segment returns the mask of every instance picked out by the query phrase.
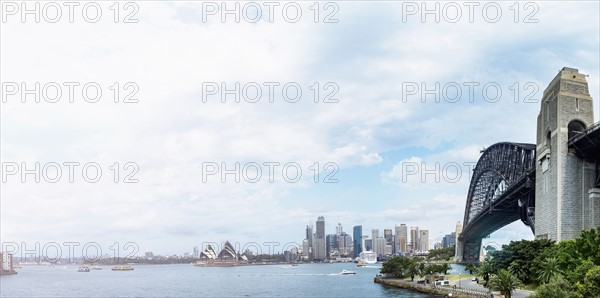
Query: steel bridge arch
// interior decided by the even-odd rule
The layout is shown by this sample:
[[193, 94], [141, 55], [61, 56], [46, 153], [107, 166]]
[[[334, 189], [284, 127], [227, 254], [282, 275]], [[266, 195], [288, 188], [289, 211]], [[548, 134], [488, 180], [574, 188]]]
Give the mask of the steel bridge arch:
[[462, 231], [459, 239], [464, 246], [461, 250], [463, 260], [470, 261], [478, 261], [481, 239], [504, 226], [520, 219], [534, 231], [535, 184], [535, 171], [536, 145], [528, 144], [503, 142], [494, 144], [485, 150], [478, 161], [473, 171], [466, 202]]

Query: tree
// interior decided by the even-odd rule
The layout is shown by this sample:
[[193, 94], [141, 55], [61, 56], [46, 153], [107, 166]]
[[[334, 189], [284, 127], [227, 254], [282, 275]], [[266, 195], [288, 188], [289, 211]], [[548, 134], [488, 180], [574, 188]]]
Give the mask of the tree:
[[442, 265], [441, 263], [439, 270], [440, 268], [440, 273], [444, 272], [444, 275], [448, 275], [448, 272], [451, 268], [449, 264], [445, 263], [443, 263]]
[[600, 266], [595, 266], [588, 271], [585, 276], [583, 283], [578, 283], [577, 286], [578, 291], [581, 297], [590, 298], [600, 298]]
[[533, 265], [536, 257], [554, 246], [554, 241], [544, 239], [530, 241], [526, 240], [516, 241], [512, 241], [507, 245], [503, 245], [501, 250], [493, 251], [489, 253], [490, 257], [491, 273], [497, 273], [500, 269], [509, 268], [513, 264], [512, 272], [519, 273], [517, 277], [522, 278], [523, 283], [530, 283], [534, 279]]
[[527, 270], [525, 265], [524, 265], [522, 261], [518, 260], [516, 260], [512, 262], [508, 268], [508, 271], [514, 275], [522, 281], [528, 279], [527, 274], [529, 274], [529, 270]]
[[477, 263], [474, 263], [470, 262], [472, 263], [467, 263], [465, 269], [465, 270], [469, 271], [470, 274], [473, 275], [473, 271], [476, 271], [479, 266]]
[[561, 272], [558, 261], [557, 257], [550, 257], [552, 258], [547, 258], [543, 261], [541, 263], [536, 272], [537, 276], [537, 280], [542, 284], [548, 283], [552, 278], [557, 276], [561, 274]]
[[492, 266], [490, 262], [490, 259], [486, 259], [485, 261], [481, 263], [477, 270], [477, 274], [483, 278], [484, 280], [484, 287], [487, 287], [490, 277], [490, 276], [493, 272], [492, 270]]
[[414, 260], [406, 257], [397, 256], [392, 258], [383, 264], [382, 268], [380, 272], [382, 273], [389, 274], [397, 278], [405, 278], [410, 276], [413, 280], [417, 265]]
[[522, 285], [521, 281], [517, 277], [513, 275], [508, 271], [504, 269], [500, 269], [495, 275], [493, 275], [489, 282], [489, 285], [491, 289], [500, 291], [507, 298], [512, 298], [512, 292], [517, 288]]
[[567, 281], [563, 278], [559, 276], [560, 277], [555, 277], [548, 283], [542, 285], [537, 288], [535, 294], [530, 297], [537, 298], [577, 298], [572, 285]]

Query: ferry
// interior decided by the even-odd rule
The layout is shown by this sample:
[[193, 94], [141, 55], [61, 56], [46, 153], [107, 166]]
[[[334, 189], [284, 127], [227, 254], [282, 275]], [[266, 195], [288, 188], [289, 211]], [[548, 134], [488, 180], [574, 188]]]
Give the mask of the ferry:
[[341, 275], [355, 275], [356, 273], [357, 272], [353, 271], [346, 270], [345, 269], [341, 271], [340, 274]]
[[89, 267], [81, 266], [83, 267], [79, 267], [77, 270], [77, 272], [90, 272], [90, 268]]
[[365, 265], [362, 261], [359, 261], [356, 266], [359, 267], [366, 267], [366, 263]]
[[360, 262], [362, 262], [364, 264], [375, 264], [377, 261], [377, 254], [371, 251], [364, 251], [359, 254]]
[[115, 266], [110, 270], [115, 271], [128, 271], [135, 270], [130, 266]]

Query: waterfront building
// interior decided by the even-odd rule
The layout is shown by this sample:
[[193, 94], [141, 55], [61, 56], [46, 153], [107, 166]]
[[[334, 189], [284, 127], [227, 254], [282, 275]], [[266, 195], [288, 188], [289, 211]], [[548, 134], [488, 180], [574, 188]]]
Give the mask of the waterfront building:
[[351, 236], [344, 232], [343, 231], [341, 235], [337, 237], [338, 247], [338, 251], [340, 252], [341, 256], [346, 256], [346, 257], [351, 255], [353, 249], [352, 238]]
[[362, 251], [373, 251], [373, 240], [367, 236], [366, 237], [362, 239], [364, 239], [364, 250]]
[[362, 250], [363, 246], [362, 245], [362, 225], [358, 225], [353, 227], [353, 258], [357, 258]]
[[213, 246], [207, 243], [205, 250], [200, 253], [200, 259], [196, 262], [195, 266], [234, 266], [242, 262], [242, 263], [248, 261], [247, 256], [243, 255], [239, 258], [232, 244], [228, 241], [223, 244], [223, 248], [217, 253]]
[[13, 255], [6, 252], [0, 252], [0, 259], [2, 263], [1, 262], [0, 271], [0, 275], [9, 274], [13, 274], [17, 272], [14, 270], [13, 259]]
[[327, 234], [326, 237], [326, 252], [327, 258], [330, 258], [331, 253], [338, 250], [338, 236], [335, 234]]
[[313, 253], [314, 257], [313, 260], [316, 261], [322, 261], [326, 259], [327, 257], [326, 252], [327, 254], [326, 247], [326, 239], [324, 238], [315, 238], [313, 244]]

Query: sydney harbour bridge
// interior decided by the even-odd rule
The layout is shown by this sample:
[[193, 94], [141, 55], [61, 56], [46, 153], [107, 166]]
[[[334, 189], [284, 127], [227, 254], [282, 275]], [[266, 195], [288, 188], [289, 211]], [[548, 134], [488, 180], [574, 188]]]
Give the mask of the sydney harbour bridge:
[[515, 221], [520, 220], [529, 227], [537, 239], [550, 239], [557, 241], [572, 239], [578, 236], [584, 229], [600, 226], [600, 122], [594, 124], [592, 101], [585, 76], [576, 69], [564, 67], [555, 77], [544, 92], [538, 119], [536, 144], [528, 144], [503, 142], [492, 145], [483, 152], [473, 171], [466, 202], [464, 217], [456, 246], [456, 260], [460, 262], [476, 262], [480, 260], [482, 239], [499, 229]]

